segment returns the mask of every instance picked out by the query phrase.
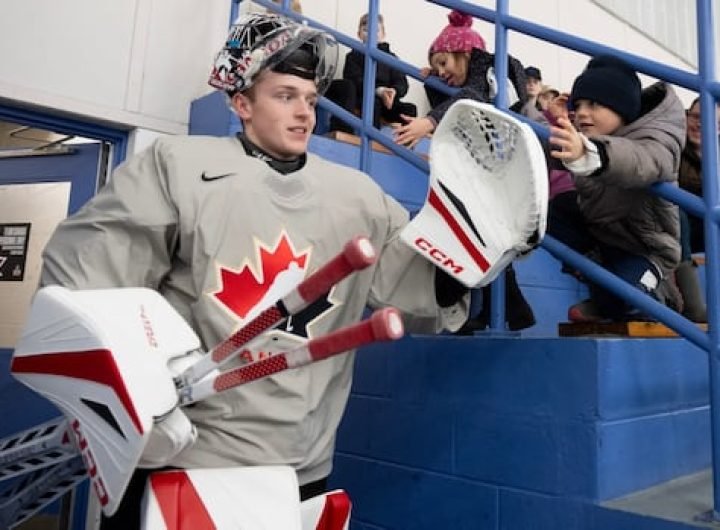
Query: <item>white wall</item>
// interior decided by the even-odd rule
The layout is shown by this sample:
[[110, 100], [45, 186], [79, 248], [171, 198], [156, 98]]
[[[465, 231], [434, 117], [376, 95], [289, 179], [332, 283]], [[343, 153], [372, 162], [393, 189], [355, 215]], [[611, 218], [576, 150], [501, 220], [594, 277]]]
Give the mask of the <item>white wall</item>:
[[[209, 92], [206, 81], [212, 59], [225, 38], [231, 0], [3, 0], [0, 5], [0, 103], [59, 110], [75, 116], [158, 133], [182, 133], [186, 131], [190, 101]], [[510, 0], [511, 14], [686, 69], [687, 65], [587, 0]], [[425, 65], [428, 45], [446, 24], [448, 10], [422, 0], [382, 0], [380, 4], [393, 50], [403, 59], [418, 66]], [[562, 89], [569, 89], [574, 78], [585, 65], [587, 57], [511, 32], [509, 51], [527, 65], [532, 64], [542, 68], [545, 82]], [[302, 0], [305, 15], [355, 36], [358, 18], [367, 10], [367, 0]], [[485, 38], [491, 51], [494, 47], [493, 26], [478, 19], [474, 26]], [[412, 81], [410, 98], [424, 110], [427, 106], [422, 86]], [[477, 5], [494, 8], [494, 0], [476, 0]], [[694, 95], [683, 94], [687, 103]]]
[[0, 103], [20, 103], [60, 110], [116, 124], [173, 133], [186, 132], [189, 102], [207, 92], [206, 80], [213, 55], [224, 39], [230, 8], [230, 0], [4, 0], [0, 7]]
[[[585, 0], [509, 0], [511, 15], [636, 54], [690, 71], [692, 67], [676, 57], [593, 3]], [[393, 50], [402, 59], [419, 67], [427, 63], [427, 48], [447, 23], [447, 9], [422, 0], [380, 0], [380, 10], [384, 17], [388, 39]], [[563, 90], [569, 90], [574, 79], [584, 67], [588, 59], [585, 55], [561, 49], [555, 46], [515, 32], [509, 32], [509, 51], [525, 65], [537, 65], [543, 72], [544, 82]], [[337, 6], [337, 28], [351, 35], [356, 35], [358, 18], [367, 10], [368, 0], [331, 0]], [[477, 19], [472, 27], [483, 36], [490, 51], [494, 50], [494, 26]], [[303, 0], [304, 13], [311, 17], [324, 11], [330, 0]], [[421, 84], [412, 81], [409, 98], [426, 110], [427, 102]], [[474, 5], [495, 9], [495, 0], [469, 0]], [[682, 88], [681, 97], [687, 104], [695, 96]], [[646, 77], [642, 80], [647, 84], [653, 80]]]

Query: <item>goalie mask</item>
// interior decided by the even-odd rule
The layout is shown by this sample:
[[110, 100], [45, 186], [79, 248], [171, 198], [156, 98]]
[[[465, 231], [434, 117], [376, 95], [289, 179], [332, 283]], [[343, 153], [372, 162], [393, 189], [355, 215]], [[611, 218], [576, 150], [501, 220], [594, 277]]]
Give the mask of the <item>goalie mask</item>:
[[256, 14], [242, 16], [232, 27], [224, 47], [217, 55], [208, 83], [215, 88], [231, 93], [245, 91], [253, 85], [259, 73], [266, 69], [270, 69], [279, 73], [291, 74], [315, 81], [319, 95], [325, 92], [331, 81], [335, 72], [338, 50], [337, 43], [329, 34], [275, 14]]
[[433, 135], [430, 150], [430, 182], [428, 196], [422, 209], [404, 229], [400, 236], [406, 243], [467, 287], [478, 287], [490, 283], [513, 259], [538, 245], [545, 233], [548, 197], [548, 178], [546, 162], [542, 147], [531, 127], [490, 105], [467, 99], [455, 102], [446, 113]]

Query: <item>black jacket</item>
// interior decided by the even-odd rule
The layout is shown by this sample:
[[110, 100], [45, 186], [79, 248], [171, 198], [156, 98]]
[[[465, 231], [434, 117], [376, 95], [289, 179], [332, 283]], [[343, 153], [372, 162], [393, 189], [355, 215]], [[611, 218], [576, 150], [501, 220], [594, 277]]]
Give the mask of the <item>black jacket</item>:
[[[396, 89], [396, 99], [403, 97], [408, 92], [408, 82], [406, 76], [402, 73], [393, 69], [389, 66], [378, 61], [377, 63], [375, 87], [386, 87]], [[343, 78], [352, 81], [355, 86], [358, 99], [358, 101], [362, 101], [364, 70], [364, 54], [358, 51], [353, 50], [347, 54], [343, 71]], [[388, 43], [383, 42], [378, 44], [379, 50], [396, 57], [390, 50]]]

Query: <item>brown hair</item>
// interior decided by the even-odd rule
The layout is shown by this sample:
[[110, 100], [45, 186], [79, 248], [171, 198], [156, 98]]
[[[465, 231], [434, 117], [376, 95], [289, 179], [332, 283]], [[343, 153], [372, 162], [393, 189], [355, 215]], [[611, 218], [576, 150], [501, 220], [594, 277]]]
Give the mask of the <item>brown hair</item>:
[[[291, 8], [291, 10], [299, 14], [302, 14], [302, 8], [300, 0], [291, 0], [290, 4]], [[273, 2], [277, 4], [281, 4], [283, 0], [273, 0]]]
[[[362, 15], [359, 21], [359, 27], [368, 25], [368, 21], [369, 15], [368, 13], [364, 13], [366, 14]], [[384, 25], [384, 18], [382, 14], [378, 14], [378, 24], [380, 25]]]

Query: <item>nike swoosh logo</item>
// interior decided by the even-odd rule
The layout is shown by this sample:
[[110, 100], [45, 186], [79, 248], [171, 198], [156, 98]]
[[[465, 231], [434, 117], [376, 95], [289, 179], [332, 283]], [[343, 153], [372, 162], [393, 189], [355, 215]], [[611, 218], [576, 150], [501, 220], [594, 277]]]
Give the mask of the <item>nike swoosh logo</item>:
[[201, 175], [201, 179], [204, 181], [212, 181], [224, 178], [230, 176], [235, 174], [233, 173], [227, 173], [215, 175], [207, 175], [205, 171]]

